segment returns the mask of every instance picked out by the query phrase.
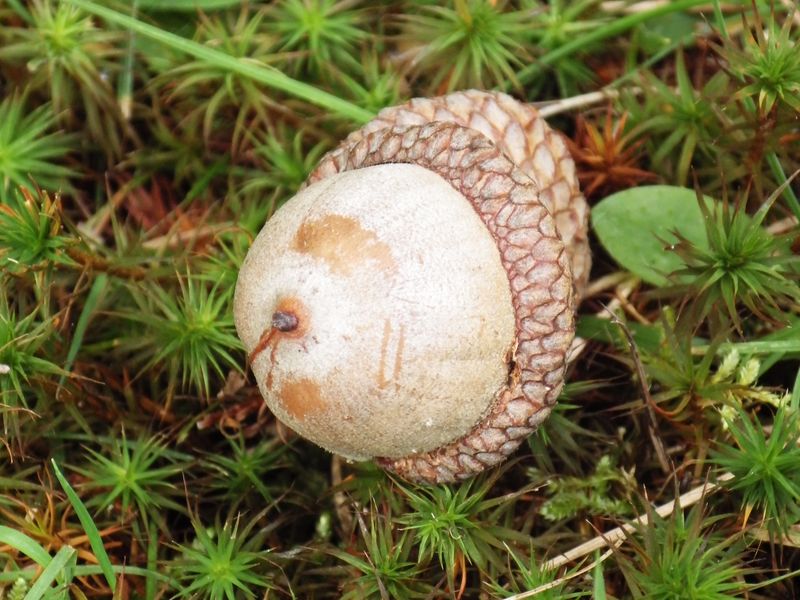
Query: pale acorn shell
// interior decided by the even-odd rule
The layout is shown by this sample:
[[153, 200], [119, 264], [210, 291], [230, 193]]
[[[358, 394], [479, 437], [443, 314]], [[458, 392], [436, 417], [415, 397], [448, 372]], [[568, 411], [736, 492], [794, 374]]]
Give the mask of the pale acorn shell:
[[[337, 174], [302, 190], [270, 219], [255, 241], [242, 266], [235, 296], [236, 323], [239, 334], [250, 354], [268, 330], [269, 339], [251, 365], [270, 409], [288, 426], [328, 450], [353, 460], [403, 456], [434, 450], [461, 436], [482, 418], [508, 373], [507, 361], [515, 341], [515, 322], [507, 276], [492, 238], [470, 204], [438, 174], [417, 165], [389, 163]], [[289, 332], [269, 331], [274, 311], [286, 311], [298, 316], [298, 328]]]

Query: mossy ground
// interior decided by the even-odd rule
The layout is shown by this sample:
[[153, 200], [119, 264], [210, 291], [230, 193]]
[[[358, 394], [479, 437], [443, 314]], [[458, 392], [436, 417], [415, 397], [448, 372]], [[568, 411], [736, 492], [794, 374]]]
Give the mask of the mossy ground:
[[[800, 596], [795, 572], [800, 568], [800, 432], [798, 240], [800, 145], [800, 15], [790, 1], [565, 2], [464, 0], [424, 1], [287, 0], [241, 4], [230, 0], [93, 2], [85, 0], [0, 0], [0, 597], [235, 598], [513, 598], [536, 589], [549, 598], [792, 598]], [[234, 331], [230, 305], [238, 266], [261, 224], [295, 191], [323, 153], [385, 105], [468, 87], [504, 90], [523, 100], [541, 102], [551, 123], [569, 138], [586, 196], [623, 236], [643, 235], [630, 213], [651, 215], [662, 242], [640, 257], [613, 243], [599, 220], [592, 231], [594, 269], [578, 332], [588, 341], [569, 371], [570, 383], [555, 414], [506, 465], [461, 485], [430, 487], [406, 484], [367, 464], [344, 464], [286, 431], [265, 409]], [[650, 515], [617, 548], [562, 562], [557, 556], [641, 514]], [[651, 511], [659, 505], [725, 476], [723, 486], [663, 518]]]

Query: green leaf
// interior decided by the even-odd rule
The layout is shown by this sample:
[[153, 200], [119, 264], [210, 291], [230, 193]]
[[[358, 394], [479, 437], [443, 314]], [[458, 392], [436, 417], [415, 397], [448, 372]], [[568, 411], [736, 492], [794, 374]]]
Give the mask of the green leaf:
[[43, 567], [47, 567], [52, 558], [38, 542], [26, 535], [9, 527], [0, 525], [0, 544], [8, 545], [32, 559]]
[[374, 114], [332, 94], [301, 81], [290, 78], [279, 70], [264, 64], [254, 64], [163, 30], [88, 0], [68, 0], [69, 3], [105, 20], [167, 45], [170, 49], [188, 54], [215, 67], [235, 73], [272, 88], [277, 89], [317, 105], [359, 123], [364, 123], [373, 118]]
[[162, 0], [139, 0], [138, 4], [141, 9], [149, 11], [189, 12], [196, 13], [199, 11], [206, 12], [225, 9], [241, 5], [240, 0], [171, 0], [167, 3]]
[[[155, 582], [162, 582], [176, 588], [180, 585], [178, 581], [166, 575], [155, 570], [128, 565], [114, 565], [114, 573], [128, 577], [137, 577], [150, 578]], [[17, 579], [21, 577], [27, 580], [33, 579], [36, 574], [35, 567], [24, 567], [26, 568], [0, 573], [0, 584], [5, 584], [14, 583]], [[71, 573], [73, 577], [82, 577], [102, 574], [102, 568], [98, 565], [77, 565], [71, 568]], [[152, 596], [145, 595], [144, 597], [148, 598], [155, 597], [155, 592]], [[47, 561], [51, 561], [50, 556]]]
[[[606, 318], [590, 315], [580, 315], [576, 325], [576, 332], [580, 337], [617, 345], [623, 348], [627, 347], [627, 341], [618, 325]], [[625, 324], [631, 332], [639, 349], [647, 352], [656, 353], [661, 345], [663, 334], [660, 328], [656, 325], [645, 325], [635, 322], [629, 322]]]
[[[727, 351], [734, 349], [743, 354], [760, 354], [779, 353], [783, 354], [790, 353], [800, 353], [800, 340], [759, 340], [736, 343], [725, 343], [720, 345], [721, 351]], [[700, 351], [706, 348], [705, 346], [699, 346], [695, 348]]]
[[87, 535], [92, 549], [102, 569], [105, 578], [112, 592], [116, 589], [116, 580], [111, 562], [106, 552], [102, 538], [87, 509], [74, 490], [66, 479], [53, 458], [51, 461], [55, 474], [66, 494]]
[[65, 568], [77, 551], [70, 546], [63, 546], [53, 558], [25, 595], [24, 600], [37, 600], [43, 598], [46, 590], [48, 590], [57, 577], [62, 574]]
[[644, 23], [642, 28], [645, 33], [642, 42], [648, 49], [652, 48], [656, 50], [660, 49], [664, 43], [678, 41], [685, 37], [687, 31], [692, 31], [695, 26], [698, 22], [697, 18], [691, 14], [686, 12], [673, 12]]
[[59, 386], [62, 386], [67, 376], [73, 365], [82, 344], [89, 322], [97, 307], [105, 290], [108, 279], [107, 273], [100, 273], [93, 283], [81, 313], [72, 338], [64, 365], [64, 371], [59, 382]]
[[694, 190], [686, 188], [662, 185], [636, 187], [616, 193], [602, 200], [592, 211], [592, 226], [601, 243], [618, 264], [649, 283], [660, 286], [669, 283], [666, 276], [685, 265], [680, 258], [664, 247], [678, 241], [673, 234], [675, 230], [701, 250], [708, 248], [703, 219]]
[[658, 5], [654, 8], [638, 11], [612, 20], [607, 24], [593, 29], [581, 35], [576, 36], [539, 57], [519, 72], [518, 77], [521, 83], [527, 84], [540, 74], [543, 68], [551, 66], [564, 58], [572, 55], [593, 44], [612, 37], [620, 35], [638, 25], [657, 18], [661, 18], [665, 15], [687, 10], [705, 3], [706, 0], [675, 0]]
[[595, 565], [592, 572], [593, 588], [593, 598], [596, 600], [606, 600], [607, 597], [606, 592], [602, 560], [599, 551], [596, 551], [594, 557], [595, 561]]

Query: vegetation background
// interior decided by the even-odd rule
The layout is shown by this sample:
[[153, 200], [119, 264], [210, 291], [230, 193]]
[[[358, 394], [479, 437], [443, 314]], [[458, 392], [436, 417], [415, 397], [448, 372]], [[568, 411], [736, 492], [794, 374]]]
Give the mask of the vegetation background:
[[[220, 0], [0, 0], [0, 598], [524, 598], [784, 598], [800, 598], [800, 434], [798, 238], [800, 146], [800, 15], [793, 1], [479, 0], [278, 0], [271, 2]], [[579, 334], [586, 340], [558, 410], [506, 466], [457, 486], [416, 486], [395, 479], [370, 464], [345, 464], [284, 430], [264, 408], [233, 327], [231, 303], [238, 265], [260, 226], [298, 187], [323, 153], [386, 105], [470, 87], [498, 89], [541, 104], [550, 121], [568, 137], [593, 214], [594, 277], [581, 311]], [[648, 517], [588, 555], [566, 559], [559, 555], [642, 514]], [[653, 508], [686, 493], [683, 505], [656, 514]]]

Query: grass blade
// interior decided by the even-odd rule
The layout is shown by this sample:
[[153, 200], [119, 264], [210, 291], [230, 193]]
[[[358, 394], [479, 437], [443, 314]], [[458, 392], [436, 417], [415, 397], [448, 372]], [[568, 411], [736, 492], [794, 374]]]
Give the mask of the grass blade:
[[172, 0], [166, 4], [163, 0], [140, 0], [139, 5], [142, 9], [151, 11], [188, 12], [195, 13], [198, 11], [206, 12], [225, 9], [241, 5], [240, 0]]
[[778, 157], [775, 152], [769, 152], [766, 156], [766, 161], [778, 183], [785, 186], [781, 194], [787, 202], [795, 217], [800, 219], [800, 203], [791, 186], [785, 184], [792, 179], [786, 175]]
[[[123, 117], [128, 121], [131, 117], [133, 97], [133, 81], [134, 77], [133, 72], [135, 59], [136, 33], [130, 30], [126, 33], [128, 38], [120, 75], [119, 74], [117, 100]], [[135, 18], [138, 13], [139, 0], [133, 0], [131, 7], [131, 14]]]
[[33, 24], [33, 20], [30, 13], [26, 7], [18, 0], [8, 0], [8, 4], [15, 13], [27, 24]]
[[[113, 568], [115, 574], [147, 578], [151, 578], [154, 583], [158, 582], [168, 584], [174, 588], [179, 587], [179, 582], [173, 578], [156, 570], [128, 565], [115, 565]], [[25, 567], [27, 568], [0, 573], [0, 584], [7, 584], [12, 583], [21, 577], [27, 580], [32, 580], [36, 573], [36, 567]], [[99, 565], [77, 565], [70, 570], [75, 577], [80, 577], [103, 574], [102, 569]], [[146, 598], [156, 597], [152, 596], [145, 595]], [[51, 561], [50, 556], [47, 561]]]
[[599, 551], [595, 551], [595, 565], [592, 572], [593, 590], [593, 596], [594, 600], [607, 600], [603, 568], [603, 563]]
[[76, 550], [70, 546], [63, 546], [52, 559], [49, 564], [40, 575], [24, 597], [24, 600], [38, 600], [44, 597], [45, 593], [56, 579], [61, 574], [68, 563], [74, 557]]
[[95, 524], [83, 503], [77, 495], [60, 470], [54, 459], [50, 459], [56, 476], [67, 496], [86, 533], [93, 551], [98, 560], [104, 576], [108, 584], [113, 592], [116, 588], [116, 580], [111, 562], [105, 549], [103, 541]]
[[[100, 273], [93, 283], [76, 326], [70, 345], [63, 369], [68, 372], [70, 371], [81, 346], [92, 315], [106, 286], [109, 277], [104, 273]], [[67, 375], [63, 374], [59, 382], [59, 387], [62, 386]]]
[[47, 567], [52, 559], [52, 558], [37, 541], [22, 533], [9, 527], [0, 525], [0, 544], [8, 545], [27, 556], [43, 567]]
[[[735, 349], [741, 353], [746, 354], [790, 353], [795, 353], [800, 352], [800, 340], [776, 340], [770, 341], [756, 340], [758, 341], [731, 343], [724, 343], [720, 345], [720, 350], [726, 352]], [[694, 351], [700, 352], [708, 349], [709, 346], [695, 346]]]
[[145, 583], [146, 597], [150, 598], [155, 597], [156, 589], [156, 579], [158, 560], [158, 530], [155, 524], [151, 524], [148, 529], [148, 533], [149, 537], [147, 551], [147, 573]]
[[697, 6], [707, 4], [709, 0], [677, 0], [657, 5], [654, 9], [640, 11], [620, 18], [605, 26], [594, 29], [582, 36], [578, 36], [542, 56], [523, 69], [518, 74], [518, 80], [523, 84], [529, 83], [543, 68], [551, 65], [567, 56], [573, 54], [594, 43], [620, 34], [648, 20], [689, 9]]
[[96, 4], [88, 0], [66, 0], [74, 5], [109, 22], [130, 30], [164, 44], [177, 51], [183, 52], [216, 67], [245, 77], [302, 99], [359, 123], [364, 123], [374, 117], [373, 113], [338, 97], [300, 81], [295, 80], [274, 68], [245, 61], [158, 28], [118, 12]]

